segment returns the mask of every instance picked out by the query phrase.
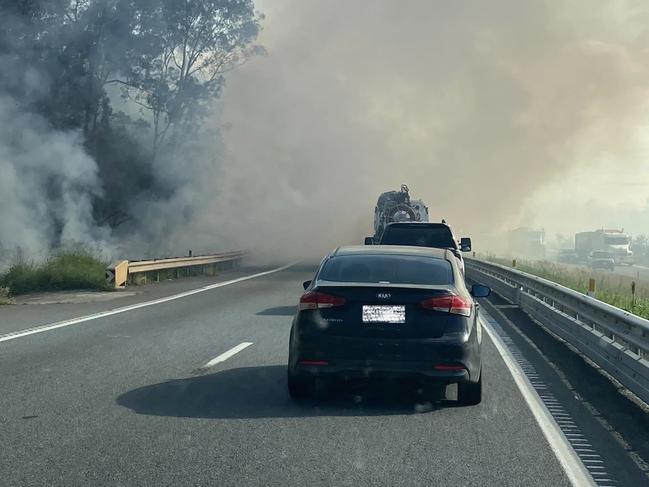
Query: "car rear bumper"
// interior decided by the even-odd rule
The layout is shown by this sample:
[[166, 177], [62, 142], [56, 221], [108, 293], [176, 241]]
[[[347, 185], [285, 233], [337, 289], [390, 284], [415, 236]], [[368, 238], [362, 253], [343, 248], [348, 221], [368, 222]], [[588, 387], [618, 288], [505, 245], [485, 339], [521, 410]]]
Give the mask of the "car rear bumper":
[[312, 376], [326, 378], [355, 379], [416, 380], [423, 380], [443, 383], [472, 382], [468, 369], [457, 371], [447, 371], [435, 370], [430, 362], [365, 361], [361, 360], [334, 360], [325, 365], [314, 366], [297, 364], [293, 367], [293, 374], [301, 376]]
[[[335, 337], [301, 337], [298, 343], [294, 343], [289, 357], [289, 367], [292, 374], [303, 375], [349, 378], [422, 379], [447, 383], [460, 382], [476, 382], [479, 378], [481, 366], [480, 346], [474, 333], [467, 339], [458, 339], [446, 341], [438, 339], [411, 339], [401, 340], [374, 338]], [[462, 370], [449, 370], [449, 366], [454, 367], [460, 366]], [[317, 364], [309, 363], [316, 360]]]

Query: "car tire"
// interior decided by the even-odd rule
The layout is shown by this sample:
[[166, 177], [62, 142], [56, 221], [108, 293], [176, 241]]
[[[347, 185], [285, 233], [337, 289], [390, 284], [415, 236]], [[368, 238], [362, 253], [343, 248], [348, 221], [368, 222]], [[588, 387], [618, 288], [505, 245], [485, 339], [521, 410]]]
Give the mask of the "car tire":
[[481, 369], [479, 380], [475, 383], [467, 382], [458, 384], [457, 399], [461, 405], [467, 405], [467, 406], [480, 404], [482, 397], [482, 371]]
[[315, 382], [313, 378], [307, 377], [300, 377], [289, 372], [288, 375], [287, 381], [289, 396], [293, 399], [299, 400], [300, 399], [305, 399], [313, 395]]

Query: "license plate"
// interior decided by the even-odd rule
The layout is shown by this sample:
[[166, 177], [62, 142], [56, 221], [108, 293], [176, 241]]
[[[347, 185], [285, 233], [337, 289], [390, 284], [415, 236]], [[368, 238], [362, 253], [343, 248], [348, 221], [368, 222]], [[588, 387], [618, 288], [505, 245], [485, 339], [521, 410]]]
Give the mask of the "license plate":
[[380, 323], [405, 324], [405, 306], [401, 305], [363, 305], [362, 310], [362, 317], [363, 323]]

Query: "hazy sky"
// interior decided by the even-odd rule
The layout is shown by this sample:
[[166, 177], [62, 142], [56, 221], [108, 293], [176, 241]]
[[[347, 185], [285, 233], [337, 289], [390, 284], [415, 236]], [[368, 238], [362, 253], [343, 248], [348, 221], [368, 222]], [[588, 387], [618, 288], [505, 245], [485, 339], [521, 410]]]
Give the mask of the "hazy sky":
[[[646, 2], [578, 0], [565, 7], [554, 1], [364, 1], [266, 0], [257, 3], [267, 17], [260, 40], [269, 55], [249, 62], [230, 76], [225, 93], [223, 119], [232, 126], [224, 138], [229, 151], [224, 181], [236, 181], [241, 192], [263, 204], [246, 209], [262, 235], [273, 232], [263, 227], [266, 220], [290, 222], [308, 234], [335, 233], [337, 239], [354, 239], [371, 229], [373, 207], [379, 193], [407, 182], [413, 194], [427, 201], [434, 219], [447, 218], [460, 233], [471, 233], [484, 242], [496, 240], [498, 231], [523, 224], [545, 227], [548, 233], [570, 233], [600, 226], [623, 226], [633, 232], [648, 232], [649, 128], [649, 6]], [[290, 226], [279, 240], [297, 238]]]

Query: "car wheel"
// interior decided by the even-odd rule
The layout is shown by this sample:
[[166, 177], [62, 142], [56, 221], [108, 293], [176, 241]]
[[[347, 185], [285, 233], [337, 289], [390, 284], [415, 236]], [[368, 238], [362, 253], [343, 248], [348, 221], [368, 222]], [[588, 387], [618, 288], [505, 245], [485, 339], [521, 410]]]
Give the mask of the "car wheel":
[[480, 403], [482, 398], [482, 371], [481, 369], [479, 381], [475, 383], [466, 382], [468, 383], [458, 383], [458, 390], [457, 394], [458, 402], [463, 405], [476, 405]]
[[289, 370], [288, 377], [288, 388], [289, 396], [293, 399], [304, 399], [309, 397], [313, 394], [315, 382], [313, 378], [309, 377], [300, 377], [293, 374]]

